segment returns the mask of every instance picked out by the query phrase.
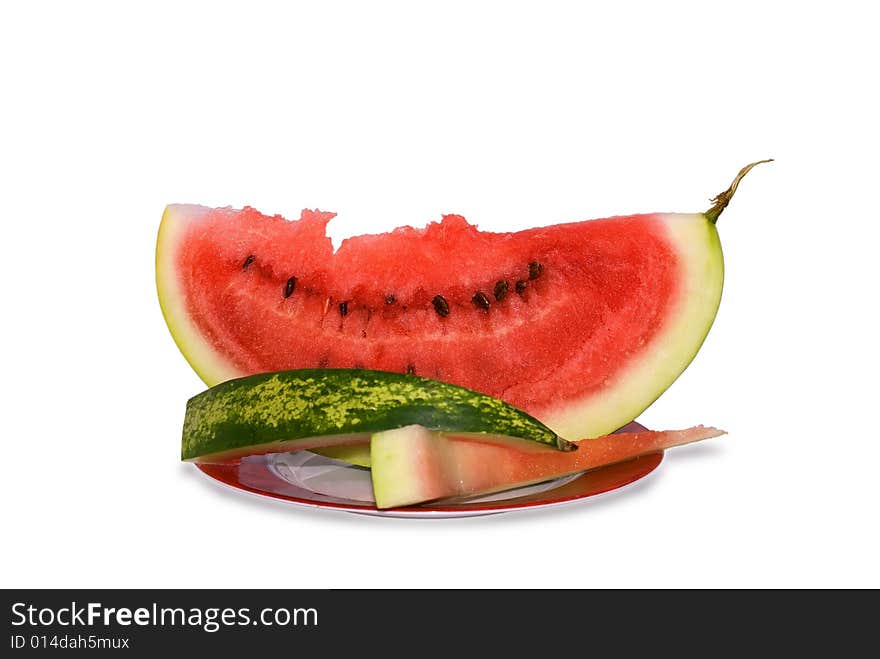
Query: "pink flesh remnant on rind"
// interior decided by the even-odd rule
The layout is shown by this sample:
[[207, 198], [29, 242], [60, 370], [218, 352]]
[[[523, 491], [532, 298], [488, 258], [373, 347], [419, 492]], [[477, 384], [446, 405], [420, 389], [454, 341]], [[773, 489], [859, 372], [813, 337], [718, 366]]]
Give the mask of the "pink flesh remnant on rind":
[[417, 436], [411, 433], [391, 436], [399, 445], [383, 445], [381, 451], [392, 453], [409, 468], [394, 471], [393, 477], [382, 474], [383, 464], [380, 458], [373, 462], [373, 480], [384, 485], [377, 490], [377, 506], [386, 507], [409, 505], [442, 498], [481, 495], [527, 485], [606, 466], [677, 446], [723, 435], [724, 431], [709, 427], [699, 426], [683, 430], [620, 433], [578, 441], [578, 451], [564, 453], [547, 449], [513, 446], [475, 440], [473, 436], [462, 436], [451, 433], [426, 432]]

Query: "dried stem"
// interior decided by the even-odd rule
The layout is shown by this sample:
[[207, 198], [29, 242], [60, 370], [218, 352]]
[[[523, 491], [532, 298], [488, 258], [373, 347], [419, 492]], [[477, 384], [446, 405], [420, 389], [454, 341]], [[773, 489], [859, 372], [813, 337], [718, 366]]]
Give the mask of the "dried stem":
[[767, 159], [752, 163], [742, 168], [734, 179], [729, 188], [710, 200], [715, 204], [708, 210], [704, 214], [708, 220], [714, 224], [720, 215], [730, 202], [742, 178], [756, 165], [773, 161], [773, 159]]

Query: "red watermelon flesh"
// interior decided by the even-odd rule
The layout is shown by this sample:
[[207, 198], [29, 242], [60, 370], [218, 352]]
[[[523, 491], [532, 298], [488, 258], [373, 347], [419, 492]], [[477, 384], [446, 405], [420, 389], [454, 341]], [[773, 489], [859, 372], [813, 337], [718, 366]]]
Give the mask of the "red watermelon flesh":
[[333, 213], [305, 210], [298, 222], [262, 214], [251, 208], [239, 210], [173, 205], [165, 211], [157, 249], [157, 277], [161, 304], [173, 336], [190, 363], [209, 385], [234, 377], [260, 372], [307, 367], [360, 367], [414, 373], [464, 386], [502, 399], [540, 418], [562, 435], [574, 439], [606, 434], [632, 420], [675, 380], [693, 358], [711, 325], [722, 293], [723, 263], [715, 225], [702, 214], [651, 214], [569, 223], [511, 233], [483, 233], [460, 216], [448, 215], [422, 229], [403, 227], [386, 234], [357, 236], [344, 241], [336, 253], [324, 230]]

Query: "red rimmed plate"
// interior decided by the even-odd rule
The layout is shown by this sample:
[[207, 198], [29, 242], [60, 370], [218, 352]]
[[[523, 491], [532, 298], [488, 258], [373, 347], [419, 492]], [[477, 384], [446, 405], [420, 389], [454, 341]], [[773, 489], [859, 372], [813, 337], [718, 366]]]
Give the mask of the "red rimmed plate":
[[[377, 516], [411, 518], [440, 518], [465, 517], [556, 506], [570, 503], [619, 488], [639, 480], [655, 469], [662, 460], [663, 453], [659, 452], [629, 461], [552, 481], [482, 497], [439, 501], [417, 506], [380, 510], [371, 501], [368, 470], [309, 454], [273, 454], [247, 457], [237, 463], [196, 465], [200, 471], [215, 481], [237, 490], [310, 508], [322, 508]], [[619, 431], [634, 432], [644, 430], [643, 426], [633, 423]]]

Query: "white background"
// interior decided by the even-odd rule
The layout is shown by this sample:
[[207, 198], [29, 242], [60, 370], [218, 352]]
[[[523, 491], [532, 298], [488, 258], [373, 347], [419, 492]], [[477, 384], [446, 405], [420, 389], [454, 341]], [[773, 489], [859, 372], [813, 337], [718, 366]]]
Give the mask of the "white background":
[[[87, 586], [110, 587], [880, 586], [878, 531], [880, 433], [877, 429], [878, 140], [877, 21], [869, 3], [630, 3], [445, 3], [411, 3], [168, 3], [4, 3], [0, 15], [0, 206], [2, 214], [2, 444], [0, 585], [7, 587]], [[288, 507], [221, 491], [177, 459], [185, 400], [204, 388], [177, 350], [160, 316], [153, 276], [155, 234], [166, 202], [244, 205], [296, 217], [303, 206], [334, 210], [333, 237], [426, 222], [457, 211], [487, 229], [509, 229], [630, 212], [703, 210], [743, 164], [766, 156], [778, 159], [752, 172], [720, 221], [728, 278], [716, 325], [693, 365], [641, 419], [652, 428], [711, 423], [730, 430], [724, 439], [670, 452], [659, 470], [636, 486], [561, 509], [452, 521], [386, 520]]]

